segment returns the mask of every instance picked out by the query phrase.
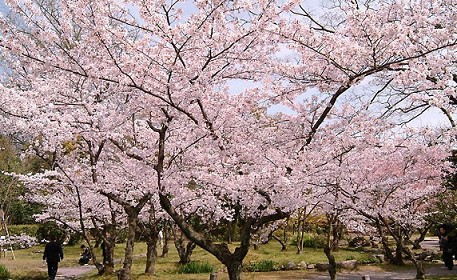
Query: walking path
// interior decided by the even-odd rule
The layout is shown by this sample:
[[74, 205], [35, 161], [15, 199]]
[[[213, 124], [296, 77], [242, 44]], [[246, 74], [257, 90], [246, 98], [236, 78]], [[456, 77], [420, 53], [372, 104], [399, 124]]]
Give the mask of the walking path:
[[65, 279], [76, 279], [80, 278], [84, 275], [93, 270], [96, 269], [94, 265], [78, 265], [80, 266], [70, 267], [59, 267], [57, 275], [56, 280]]

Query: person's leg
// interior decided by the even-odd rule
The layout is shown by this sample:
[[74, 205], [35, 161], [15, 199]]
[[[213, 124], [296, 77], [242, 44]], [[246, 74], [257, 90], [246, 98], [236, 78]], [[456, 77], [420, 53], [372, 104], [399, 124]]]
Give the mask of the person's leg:
[[453, 256], [452, 252], [449, 252], [449, 249], [444, 249], [443, 252], [443, 260], [445, 265], [449, 270], [453, 269]]
[[52, 279], [52, 273], [53, 269], [52, 262], [51, 264], [48, 260], [47, 264], [48, 272], [48, 279]]
[[56, 276], [57, 275], [58, 267], [59, 262], [55, 262], [54, 271], [54, 280]]
[[49, 280], [54, 280], [56, 275], [55, 267], [55, 263], [53, 262], [48, 261], [47, 263], [48, 269], [48, 276]]
[[48, 262], [48, 275], [50, 280], [54, 280], [56, 276], [57, 272], [58, 264], [58, 262]]

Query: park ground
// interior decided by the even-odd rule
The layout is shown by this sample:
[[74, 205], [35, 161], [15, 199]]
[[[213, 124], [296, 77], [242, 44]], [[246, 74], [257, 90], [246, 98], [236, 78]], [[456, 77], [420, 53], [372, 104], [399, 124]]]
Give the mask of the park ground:
[[[151, 279], [170, 280], [209, 280], [209, 273], [193, 274], [176, 274], [177, 257], [174, 249], [170, 247], [170, 254], [168, 258], [157, 258], [156, 272], [155, 276], [144, 275], [141, 270], [144, 269], [144, 256], [145, 248], [144, 244], [138, 243], [135, 250], [137, 256], [134, 261], [132, 279], [141, 280]], [[14, 275], [22, 275], [20, 279], [44, 279], [28, 277], [29, 276], [46, 275], [46, 267], [41, 259], [42, 253], [42, 245], [29, 249], [15, 251], [16, 260], [12, 260], [7, 253], [0, 260]], [[361, 265], [351, 271], [339, 271], [338, 280], [359, 280], [366, 275], [370, 275], [370, 280], [393, 279], [415, 279], [415, 269], [411, 264], [399, 267], [381, 264], [374, 265]], [[321, 249], [308, 249], [303, 254], [298, 255], [294, 252], [294, 248], [290, 248], [287, 253], [279, 252], [278, 244], [272, 243], [261, 247], [257, 250], [251, 250], [246, 259], [246, 263], [254, 262], [262, 260], [272, 260], [278, 263], [290, 261], [296, 262], [305, 261], [310, 263], [325, 262], [325, 257]], [[109, 280], [117, 279], [116, 275], [99, 277], [93, 265], [79, 266], [77, 262], [79, 255], [79, 245], [64, 247], [65, 256], [58, 273], [59, 279]], [[318, 280], [330, 278], [327, 272], [320, 272], [312, 269], [265, 272], [243, 272], [243, 280], [272, 280], [313, 279]], [[439, 280], [457, 279], [457, 269], [449, 271], [440, 261], [426, 264], [427, 279]], [[191, 256], [194, 261], [211, 262], [217, 272], [217, 280], [228, 280], [226, 273], [222, 273], [224, 267], [200, 248]], [[369, 257], [364, 252], [342, 250], [336, 253], [337, 260], [354, 259], [361, 259]], [[426, 240], [423, 245], [427, 250], [438, 250], [438, 241], [434, 238]], [[116, 256], [118, 260], [116, 269], [121, 268], [122, 262], [123, 247], [120, 243], [116, 248]], [[98, 256], [102, 252], [95, 251]]]

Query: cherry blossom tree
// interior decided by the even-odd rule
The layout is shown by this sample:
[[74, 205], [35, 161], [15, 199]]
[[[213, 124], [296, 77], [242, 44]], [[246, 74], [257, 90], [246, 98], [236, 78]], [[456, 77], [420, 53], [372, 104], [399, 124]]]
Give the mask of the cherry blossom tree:
[[281, 84], [287, 81], [288, 85], [274, 101], [296, 109], [289, 101], [312, 88], [318, 89], [321, 94], [318, 99], [320, 106], [309, 125], [309, 130], [303, 135], [305, 144], [312, 140], [312, 136], [325, 121], [327, 116], [343, 97], [351, 94], [353, 103], [360, 100], [363, 105], [370, 101], [372, 110], [379, 110], [381, 115], [394, 117], [398, 123], [403, 123], [415, 118], [431, 107], [439, 108], [454, 126], [453, 116], [455, 112], [454, 100], [456, 92], [455, 70], [456, 39], [454, 26], [456, 4], [451, 1], [411, 1], [322, 1], [320, 10], [305, 3], [299, 4], [292, 9], [293, 18], [289, 20], [285, 19], [279, 24], [276, 33], [280, 35], [290, 54], [286, 56], [286, 63], [277, 66], [282, 77]]
[[[18, 96], [24, 100], [33, 100], [33, 96], [47, 95], [33, 103], [24, 103], [22, 108], [4, 105], [4, 111], [8, 116], [21, 118], [16, 127], [24, 130], [33, 129], [37, 136], [41, 136], [40, 148], [52, 152], [67, 141], [82, 138], [87, 159], [85, 171], [96, 190], [113, 200], [119, 189], [126, 186], [120, 183], [104, 185], [110, 177], [105, 174], [109, 168], [102, 168], [110, 161], [100, 159], [110, 155], [104, 152], [114, 146], [128, 157], [151, 167], [157, 174], [161, 203], [183, 229], [188, 227], [176, 213], [176, 205], [171, 205], [169, 195], [176, 196], [173, 203], [180, 203], [178, 193], [191, 194], [178, 189], [193, 178], [192, 174], [179, 172], [178, 166], [168, 166], [180, 160], [188, 148], [199, 144], [201, 137], [218, 155], [227, 149], [213, 123], [215, 117], [228, 128], [233, 124], [227, 118], [230, 107], [221, 110], [221, 103], [211, 100], [222, 92], [227, 92], [226, 81], [235, 78], [249, 78], [259, 71], [258, 65], [249, 63], [267, 54], [276, 46], [262, 43], [267, 36], [257, 31], [271, 18], [270, 12], [277, 9], [265, 2], [249, 6], [260, 14], [244, 13], [246, 3], [216, 2], [196, 3], [192, 6], [198, 11], [182, 21], [180, 3], [136, 3], [133, 7], [113, 1], [77, 3], [64, 1], [56, 3], [56, 9], [45, 7], [38, 2], [30, 1], [19, 4], [9, 2], [12, 9], [12, 17], [20, 17], [19, 22], [3, 21], [4, 39], [2, 43], [10, 69], [14, 73], [4, 89], [10, 102]], [[247, 252], [251, 227], [257, 219], [252, 219], [244, 228], [242, 247], [233, 260], [227, 260], [228, 248], [216, 249], [215, 244], [205, 245], [199, 236], [190, 235], [230, 266], [231, 278], [238, 278], [241, 270], [241, 262]], [[151, 132], [146, 139], [137, 139], [137, 130], [141, 130], [144, 124]], [[267, 220], [285, 216], [278, 209]], [[127, 138], [124, 133], [129, 122], [133, 128]], [[261, 190], [253, 193], [264, 200], [266, 195]], [[233, 140], [231, 150], [236, 149], [239, 143]], [[252, 107], [255, 101], [241, 103]], [[120, 168], [130, 170], [119, 161]], [[170, 149], [165, 153], [165, 142]], [[238, 105], [239, 114], [245, 114]], [[243, 116], [237, 115], [233, 122]], [[216, 157], [205, 164], [213, 163]], [[208, 184], [203, 178], [198, 181]], [[197, 49], [201, 55], [194, 55]], [[118, 203], [125, 205], [119, 198]]]
[[[444, 159], [450, 154], [450, 146], [446, 143], [432, 143], [436, 140], [436, 136], [433, 132], [428, 135], [422, 131], [417, 135], [411, 134], [390, 136], [390, 139], [380, 138], [380, 142], [374, 146], [357, 152], [352, 159], [358, 161], [360, 165], [346, 163], [344, 176], [338, 177], [343, 179], [338, 185], [343, 186], [339, 194], [347, 196], [348, 200], [342, 204], [351, 209], [352, 219], [357, 216], [353, 211], [361, 215], [360, 220], [375, 226], [382, 240], [383, 247], [389, 260], [395, 263], [403, 263], [402, 254], [407, 255], [417, 267], [417, 279], [422, 279], [425, 274], [421, 263], [417, 261], [408, 246], [412, 235], [416, 230], [422, 228], [427, 222], [426, 218], [430, 213], [430, 205], [436, 195], [443, 192], [442, 179], [449, 165]], [[396, 256], [393, 256], [385, 237], [384, 228], [396, 240]], [[346, 154], [347, 160], [351, 160], [351, 154]]]
[[[452, 58], [455, 53], [455, 4], [445, 0], [432, 2], [385, 1], [341, 1], [316, 17], [298, 2], [283, 3], [272, 1], [123, 1], [56, 1], [50, 6], [40, 1], [5, 1], [11, 8], [11, 15], [0, 22], [2, 56], [9, 67], [2, 88], [2, 127], [27, 132], [34, 137], [38, 148], [50, 156], [57, 152], [60, 166], [67, 156], [61, 146], [68, 142], [81, 143], [78, 169], [66, 174], [68, 180], [78, 175], [91, 181], [80, 180], [77, 185], [89, 186], [90, 191], [124, 207], [132, 231], [137, 225], [141, 210], [156, 193], [161, 205], [189, 239], [218, 258], [227, 267], [230, 280], [241, 279], [242, 262], [248, 251], [252, 234], [267, 223], [285, 218], [295, 210], [313, 202], [308, 193], [316, 187], [312, 178], [322, 170], [323, 158], [335, 151], [320, 141], [332, 127], [333, 116], [346, 95], [358, 97], [365, 110], [367, 101], [372, 101], [368, 109], [380, 109], [374, 104], [394, 102], [389, 110], [414, 108], [416, 100], [431, 105], [452, 100]], [[232, 253], [226, 244], [215, 243], [206, 235], [211, 229], [231, 221], [239, 223], [241, 243]], [[260, 85], [233, 95], [230, 82], [248, 80]], [[292, 115], [267, 115], [267, 108], [274, 104], [283, 104], [295, 111]], [[133, 243], [128, 243], [123, 278], [128, 279]], [[347, 122], [341, 127], [345, 142], [356, 138]], [[197, 230], [187, 220], [196, 216], [206, 225], [206, 229]], [[361, 91], [364, 82], [374, 86], [375, 92]], [[366, 136], [373, 132], [367, 124], [363, 129]], [[313, 97], [306, 93], [309, 89], [319, 90]], [[440, 70], [436, 61], [447, 62]], [[282, 59], [288, 52], [291, 59]]]

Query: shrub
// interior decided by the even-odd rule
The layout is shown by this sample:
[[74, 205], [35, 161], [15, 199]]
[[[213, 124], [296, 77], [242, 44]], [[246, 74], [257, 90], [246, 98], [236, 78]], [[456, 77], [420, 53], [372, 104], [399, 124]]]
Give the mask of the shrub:
[[37, 232], [39, 225], [37, 224], [26, 224], [24, 225], [8, 225], [9, 234], [12, 235], [16, 235], [18, 236], [23, 235], [27, 235], [35, 237], [37, 236]]
[[370, 244], [370, 242], [363, 237], [361, 236], [357, 236], [352, 239], [348, 241], [348, 246], [352, 248], [355, 248], [365, 246], [369, 246]]
[[357, 261], [358, 263], [363, 265], [368, 264], [373, 264], [380, 263], [380, 261], [376, 256], [372, 255], [369, 256], [357, 258]]
[[7, 268], [3, 265], [0, 264], [0, 280], [8, 280], [10, 277], [10, 273]]
[[205, 273], [209, 273], [213, 272], [213, 266], [208, 262], [200, 262], [192, 261], [186, 264], [182, 264], [178, 266], [178, 273], [182, 274]]
[[276, 270], [274, 269], [275, 263], [271, 260], [262, 260], [262, 261], [255, 263], [257, 262], [252, 262], [243, 269], [249, 272], [268, 272]]
[[71, 233], [68, 240], [68, 245], [71, 246], [81, 243], [81, 241], [83, 238], [82, 234], [78, 233]]
[[324, 248], [326, 244], [326, 242], [325, 237], [324, 237], [320, 235], [315, 236], [313, 235], [306, 235], [303, 241], [303, 246], [309, 248]]
[[[312, 248], [324, 248], [326, 244], [326, 240], [325, 236], [321, 235], [309, 234], [305, 234], [303, 240], [303, 247]], [[297, 246], [297, 237], [294, 237], [291, 241], [291, 245], [293, 246]]]
[[39, 225], [38, 229], [37, 230], [37, 239], [41, 241], [42, 240], [49, 240], [50, 236], [54, 236], [59, 240], [63, 241], [65, 237], [65, 233], [64, 230], [59, 227], [55, 222], [50, 221]]

